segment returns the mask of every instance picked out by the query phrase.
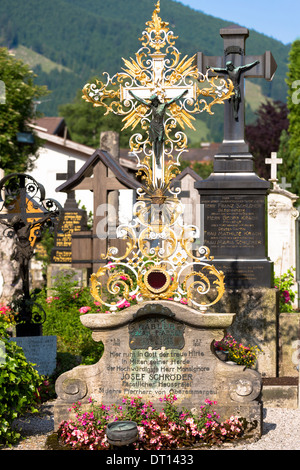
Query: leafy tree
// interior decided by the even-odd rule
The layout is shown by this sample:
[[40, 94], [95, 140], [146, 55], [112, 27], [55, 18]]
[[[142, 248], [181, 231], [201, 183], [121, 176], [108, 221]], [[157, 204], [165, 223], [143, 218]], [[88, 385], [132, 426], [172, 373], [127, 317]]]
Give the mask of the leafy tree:
[[271, 152], [277, 152], [280, 144], [280, 137], [283, 130], [287, 130], [289, 124], [287, 116], [287, 112], [288, 112], [286, 104], [280, 101], [273, 102], [267, 99], [267, 102], [262, 104], [256, 113], [257, 117], [256, 123], [246, 126], [245, 131], [245, 136], [248, 143], [250, 152], [254, 157], [255, 168], [258, 175], [266, 180], [270, 179], [270, 168], [265, 163], [266, 158], [270, 157]]
[[300, 166], [299, 162], [300, 156], [300, 100], [299, 92], [300, 86], [300, 40], [296, 40], [292, 45], [289, 56], [289, 68], [287, 76], [288, 92], [288, 99], [287, 103], [288, 111], [288, 117], [289, 125], [287, 131], [283, 132], [280, 140], [279, 157], [283, 159], [283, 163], [279, 168], [279, 179], [284, 176], [291, 185], [291, 191], [300, 196]]
[[289, 127], [288, 129], [290, 137], [289, 146], [291, 152], [296, 148], [299, 152], [300, 146], [300, 96], [299, 92], [300, 86], [300, 40], [296, 40], [292, 45], [289, 56], [289, 67], [287, 75], [288, 93], [288, 111]]
[[[123, 126], [122, 119], [118, 116], [111, 113], [105, 115], [105, 108], [101, 107], [93, 107], [91, 103], [85, 102], [82, 98], [82, 92], [80, 89], [77, 93], [75, 98], [72, 103], [66, 104], [59, 107], [59, 114], [64, 117], [65, 120], [73, 140], [79, 143], [93, 147], [98, 149], [99, 145], [100, 132], [110, 130], [115, 131], [120, 133], [120, 146], [123, 148], [128, 148], [130, 136], [132, 135], [132, 131], [129, 128], [121, 132]], [[141, 132], [140, 128], [137, 127], [134, 133]]]
[[290, 147], [290, 141], [291, 139], [289, 134], [287, 131], [283, 131], [280, 140], [280, 144], [278, 154], [278, 158], [281, 158], [283, 162], [279, 167], [278, 172], [278, 176], [279, 182], [283, 176], [291, 186], [290, 191], [300, 196], [300, 175], [299, 154], [299, 150], [295, 148], [291, 150]]
[[204, 179], [207, 179], [213, 171], [213, 162], [206, 163], [196, 162], [192, 163], [188, 161], [184, 160], [182, 160], [180, 166], [180, 171], [183, 171], [186, 167], [190, 167], [192, 169], [200, 176]]
[[47, 88], [43, 86], [39, 86], [34, 83], [35, 74], [21, 61], [17, 60], [10, 54], [6, 48], [0, 48], [0, 79], [5, 86], [5, 98], [0, 106], [0, 162], [1, 167], [6, 173], [15, 172], [24, 172], [31, 169], [35, 156], [40, 145], [40, 140], [34, 135], [34, 143], [29, 145], [18, 141], [18, 133], [30, 132], [35, 135], [27, 125], [36, 119], [37, 115], [34, 103], [38, 98], [47, 94]]

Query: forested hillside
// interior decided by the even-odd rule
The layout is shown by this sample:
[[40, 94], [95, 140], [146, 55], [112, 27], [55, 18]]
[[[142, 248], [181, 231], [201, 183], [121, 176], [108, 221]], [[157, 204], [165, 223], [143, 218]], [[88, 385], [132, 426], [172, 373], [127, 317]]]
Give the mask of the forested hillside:
[[[94, 76], [100, 77], [104, 71], [114, 74], [121, 69], [123, 57], [133, 56], [141, 46], [139, 39], [146, 23], [150, 19], [154, 8], [155, 0], [54, 0], [49, 2], [45, 0], [0, 0], [0, 45], [15, 50], [16, 56], [21, 58], [26, 50], [30, 61], [30, 50], [34, 56], [34, 71], [38, 74], [37, 83], [45, 85], [53, 92], [38, 109], [48, 115], [57, 115], [59, 105], [72, 101], [79, 89]], [[221, 55], [223, 48], [223, 42], [218, 30], [230, 24], [224, 21], [193, 10], [174, 0], [162, 0], [160, 16], [170, 23], [170, 27], [179, 38], [175, 44], [182, 53], [192, 55], [199, 51], [209, 55]], [[270, 49], [279, 65], [274, 81], [270, 83], [262, 80], [254, 81], [260, 86], [265, 96], [282, 101], [286, 101], [286, 86], [285, 81], [289, 48], [280, 42], [251, 30], [247, 45], [247, 54], [260, 54]], [[214, 119], [214, 129], [211, 118], [205, 117], [205, 121], [212, 134], [219, 131]], [[51, 68], [44, 66], [43, 57], [49, 59], [48, 64], [52, 64]]]

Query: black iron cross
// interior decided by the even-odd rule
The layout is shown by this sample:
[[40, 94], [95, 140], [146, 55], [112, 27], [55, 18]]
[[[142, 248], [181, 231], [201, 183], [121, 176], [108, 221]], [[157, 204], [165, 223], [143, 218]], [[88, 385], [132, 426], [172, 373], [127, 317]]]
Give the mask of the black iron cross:
[[[179, 194], [177, 196], [178, 199], [189, 198], [190, 196], [190, 191], [186, 190], [188, 191], [183, 191], [181, 190]], [[175, 189], [179, 188], [181, 189], [181, 182], [176, 182], [173, 186], [173, 190], [177, 190]]]
[[53, 228], [59, 217], [62, 212], [62, 208], [58, 202], [52, 199], [45, 199], [45, 188], [29, 175], [18, 173], [14, 173], [2, 178], [0, 182], [0, 222], [7, 227], [2, 233], [11, 238], [15, 238], [15, 248], [11, 258], [19, 262], [23, 291], [21, 298], [14, 301], [14, 311], [19, 313], [16, 318], [17, 324], [17, 336], [33, 336], [41, 334], [40, 326], [42, 318], [40, 309], [37, 314], [33, 309], [35, 304], [30, 295], [29, 268], [29, 264], [34, 252], [35, 243], [41, 239], [41, 235], [42, 229], [46, 227]]
[[221, 56], [205, 56], [201, 51], [197, 55], [197, 64], [199, 72], [206, 74], [208, 68], [216, 69], [215, 73], [210, 72], [210, 76], [217, 75], [226, 78], [231, 78], [235, 86], [235, 94], [230, 100], [226, 100], [224, 114], [224, 139], [219, 152], [227, 155], [249, 153], [249, 148], [245, 141], [245, 112], [244, 89], [244, 78], [263, 78], [271, 82], [278, 66], [269, 50], [262, 55], [245, 55], [245, 42], [249, 35], [249, 29], [237, 26], [229, 26], [231, 27], [221, 29], [220, 34], [224, 41], [224, 54]]

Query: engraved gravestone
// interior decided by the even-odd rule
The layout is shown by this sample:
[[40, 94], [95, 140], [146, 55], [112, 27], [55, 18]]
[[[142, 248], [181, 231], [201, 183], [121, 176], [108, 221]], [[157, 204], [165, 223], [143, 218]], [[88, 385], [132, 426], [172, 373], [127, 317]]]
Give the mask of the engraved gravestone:
[[[249, 35], [249, 29], [232, 26], [220, 30], [220, 34], [223, 39], [224, 53], [218, 57], [211, 57], [198, 53], [197, 60], [199, 72], [209, 68], [219, 75], [218, 70], [227, 67], [230, 61], [236, 70], [249, 64], [254, 66], [249, 70], [241, 70], [238, 87], [240, 92], [238, 114], [234, 116], [234, 102], [230, 100], [224, 104], [224, 139], [218, 153], [214, 157], [214, 171], [206, 180], [196, 182], [195, 187], [199, 191], [201, 203], [204, 208], [204, 245], [209, 247], [214, 257], [214, 266], [225, 274], [226, 293], [222, 299], [221, 310], [238, 312], [234, 325], [227, 330], [237, 341], [257, 346], [264, 351], [259, 357], [257, 368], [264, 376], [276, 377], [278, 372], [277, 336], [278, 332], [278, 303], [277, 292], [273, 287], [273, 264], [268, 255], [267, 224], [267, 196], [271, 183], [259, 177], [254, 171], [253, 156], [245, 139], [245, 110], [244, 79], [252, 77], [263, 78], [271, 82], [276, 70], [276, 63], [270, 51], [258, 56], [246, 55], [246, 41]], [[271, 165], [278, 164], [272, 155]], [[225, 77], [231, 74], [226, 72]]]
[[[246, 40], [249, 35], [248, 29], [232, 26], [219, 30], [224, 42], [224, 56], [210, 57], [198, 52], [197, 61], [200, 73], [209, 68], [216, 73], [231, 77], [235, 85], [235, 91], [239, 91], [237, 116], [234, 112], [234, 100], [230, 99], [225, 103], [224, 112], [224, 139], [218, 154], [214, 158], [214, 172], [205, 180], [194, 183], [200, 194], [201, 203], [204, 207], [204, 245], [209, 247], [214, 256], [214, 266], [225, 273], [226, 287], [230, 289], [251, 288], [272, 288], [272, 264], [267, 256], [266, 235], [266, 196], [271, 184], [255, 175], [253, 164], [253, 157], [249, 152], [249, 148], [245, 140], [245, 112], [244, 79], [251, 77], [263, 78], [269, 81], [273, 79], [277, 65], [270, 51], [258, 56], [246, 55]], [[239, 76], [237, 84], [236, 78], [228, 68], [229, 64]]]
[[258, 372], [236, 365], [228, 364], [220, 360], [214, 352], [213, 342], [223, 338], [225, 329], [232, 324], [235, 314], [203, 314], [187, 306], [170, 301], [155, 301], [133, 306], [122, 311], [122, 315], [110, 312], [104, 315], [88, 314], [81, 317], [82, 324], [91, 329], [94, 341], [104, 341], [104, 354], [97, 364], [89, 366], [79, 366], [61, 375], [56, 382], [57, 399], [54, 406], [55, 426], [59, 425], [60, 421], [70, 417], [70, 404], [80, 400], [83, 405], [88, 403], [90, 397], [103, 404], [121, 403], [124, 396], [140, 396], [145, 400], [150, 399], [159, 410], [160, 404], [159, 399], [166, 394], [175, 393], [178, 399], [177, 403], [182, 407], [199, 409], [206, 398], [217, 401], [216, 409], [224, 418], [234, 414], [241, 415], [250, 421], [257, 420], [258, 426], [255, 432], [260, 434], [261, 414], [261, 404], [259, 400], [261, 388], [261, 377]]

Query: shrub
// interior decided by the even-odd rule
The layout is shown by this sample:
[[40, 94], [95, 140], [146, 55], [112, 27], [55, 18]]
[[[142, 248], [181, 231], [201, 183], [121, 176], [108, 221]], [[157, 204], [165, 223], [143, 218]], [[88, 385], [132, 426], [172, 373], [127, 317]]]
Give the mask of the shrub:
[[[69, 273], [65, 273], [57, 276], [50, 297], [44, 289], [38, 296], [37, 302], [41, 304], [46, 313], [46, 320], [43, 326], [43, 334], [57, 336], [57, 348], [60, 373], [64, 372], [78, 364], [78, 358], [82, 364], [92, 364], [96, 362], [101, 358], [103, 351], [103, 344], [94, 342], [92, 338], [91, 331], [82, 325], [80, 318], [83, 312], [81, 307], [86, 306], [85, 311], [97, 312], [100, 308], [94, 303], [88, 287], [78, 288], [78, 283], [74, 278], [74, 270]], [[68, 361], [63, 358], [63, 354], [68, 354]], [[62, 368], [65, 364], [66, 368]]]
[[245, 346], [237, 342], [231, 335], [227, 335], [220, 341], [216, 341], [214, 344], [215, 348], [218, 350], [224, 351], [228, 353], [228, 360], [235, 362], [239, 365], [243, 365], [249, 368], [255, 365], [259, 353], [263, 351], [256, 346]]
[[211, 408], [216, 403], [205, 399], [205, 405], [201, 406], [198, 417], [188, 410], [179, 411], [175, 403], [177, 399], [175, 395], [169, 395], [161, 399], [165, 406], [160, 413], [155, 409], [152, 402], [142, 402], [142, 397], [124, 397], [122, 405], [106, 406], [102, 404], [98, 405], [90, 398], [90, 410], [82, 411], [81, 403], [77, 403], [72, 406], [76, 416], [75, 420], [64, 421], [59, 425], [58, 435], [61, 442], [73, 449], [80, 450], [109, 450], [110, 446], [106, 436], [106, 426], [110, 421], [129, 420], [137, 423], [139, 436], [137, 441], [130, 446], [137, 450], [169, 450], [176, 449], [186, 446], [193, 446], [198, 443], [213, 444], [220, 444], [226, 441], [232, 441], [244, 436], [244, 424], [236, 417], [231, 417], [223, 422], [218, 422], [219, 416]]
[[20, 434], [12, 428], [12, 424], [14, 420], [23, 414], [28, 411], [32, 412], [36, 411], [36, 398], [39, 394], [38, 389], [42, 383], [42, 379], [34, 368], [32, 364], [27, 361], [22, 349], [14, 342], [10, 342], [7, 329], [10, 324], [0, 315], [0, 330], [2, 355], [0, 365], [0, 445], [7, 445], [12, 444], [20, 438]]
[[295, 293], [292, 289], [295, 283], [294, 275], [295, 269], [293, 268], [286, 273], [281, 276], [275, 277], [274, 280], [275, 288], [279, 290], [279, 309], [280, 313], [285, 312], [294, 312], [293, 304], [295, 297]]

